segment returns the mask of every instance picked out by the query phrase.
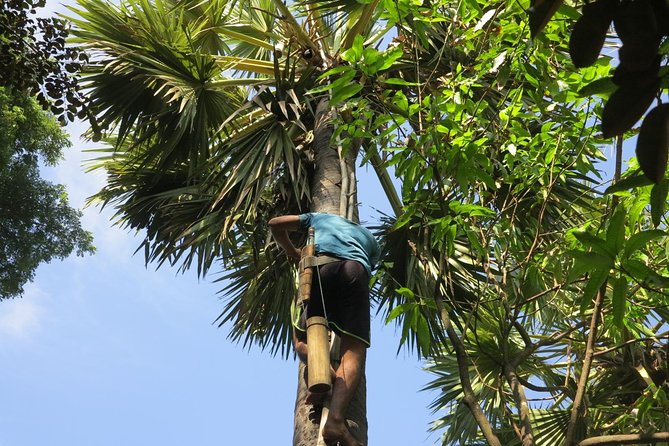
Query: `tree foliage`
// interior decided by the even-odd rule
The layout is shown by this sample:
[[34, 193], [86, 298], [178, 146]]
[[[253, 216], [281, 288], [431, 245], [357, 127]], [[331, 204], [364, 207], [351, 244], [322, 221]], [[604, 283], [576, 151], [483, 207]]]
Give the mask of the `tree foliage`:
[[70, 146], [67, 137], [56, 121], [54, 114], [62, 124], [73, 120], [76, 113], [83, 110], [83, 101], [77, 89], [76, 74], [87, 57], [76, 49], [66, 45], [67, 30], [65, 21], [57, 18], [34, 18], [37, 7], [45, 6], [42, 0], [3, 0], [0, 12], [0, 65], [2, 72], [0, 79], [0, 148], [0, 299], [19, 296], [23, 293], [23, 285], [33, 279], [38, 264], [57, 258], [62, 259], [75, 252], [79, 255], [94, 251], [91, 234], [81, 228], [79, 211], [70, 207], [64, 187], [43, 180], [39, 173], [40, 162], [53, 166], [61, 159], [63, 148]]
[[[645, 115], [636, 146], [636, 153], [640, 169], [649, 181], [656, 184], [655, 194], [666, 194], [667, 188], [666, 172], [669, 155], [669, 109], [660, 100], [667, 83], [666, 56], [668, 51], [666, 43], [669, 32], [669, 4], [662, 0], [599, 0], [582, 5], [582, 14], [575, 23], [569, 41], [570, 55], [576, 67], [588, 67], [598, 61], [603, 47], [607, 42], [617, 47], [617, 65], [611, 75], [597, 79], [590, 91], [605, 94], [605, 105], [602, 113], [601, 128], [603, 136], [608, 137], [626, 134]], [[529, 15], [535, 17], [534, 35], [538, 33], [552, 16], [557, 8], [536, 8]], [[563, 0], [551, 0], [544, 3], [559, 5]], [[615, 33], [610, 34], [611, 27]], [[659, 103], [652, 107], [654, 101]]]
[[3, 130], [0, 138], [0, 228], [0, 299], [22, 295], [24, 284], [33, 279], [37, 267], [40, 263], [64, 258], [75, 252], [79, 255], [93, 252], [92, 235], [81, 228], [79, 211], [70, 207], [64, 187], [41, 179], [39, 172], [39, 161], [53, 166], [60, 160], [63, 148], [69, 146], [67, 136], [52, 117], [44, 112], [36, 100], [22, 93], [11, 92], [0, 86], [0, 126]]
[[[638, 163], [633, 159], [622, 181], [608, 192], [623, 195], [619, 198], [601, 194], [614, 175], [599, 173], [596, 162], [603, 158], [596, 122], [603, 113], [601, 101], [589, 92], [601, 93], [602, 80], [609, 76], [611, 57], [602, 56], [588, 68], [577, 71], [568, 58], [567, 36], [580, 11], [564, 4], [555, 10], [555, 17], [534, 40], [527, 40], [533, 18], [515, 4], [463, 2], [460, 9], [443, 9], [421, 16], [446, 24], [450, 48], [458, 48], [453, 70], [441, 79], [440, 90], [432, 93], [425, 87], [401, 102], [410, 117], [409, 128], [399, 126], [391, 160], [403, 181], [404, 211], [387, 235], [409, 239], [409, 247], [389, 243], [387, 259], [396, 259], [382, 277], [382, 296], [390, 300], [388, 319], [399, 322], [405, 342], [432, 359], [431, 371], [439, 376], [430, 387], [442, 391], [433, 408], [445, 411], [435, 427], [444, 429], [444, 444], [595, 444], [607, 441], [642, 441], [649, 432], [666, 431], [665, 393], [667, 376], [666, 347], [665, 232], [653, 228], [664, 225], [664, 205], [667, 191], [638, 178]], [[420, 55], [428, 34], [416, 32], [415, 67], [420, 65]], [[623, 192], [635, 182], [641, 189]], [[485, 435], [486, 424], [493, 433]]]
[[45, 0], [2, 0], [0, 11], [0, 64], [2, 71], [0, 86], [11, 87], [35, 96], [42, 108], [51, 111], [63, 124], [73, 121], [76, 114], [86, 115], [82, 97], [78, 90], [77, 79], [74, 75], [79, 72], [87, 58], [86, 54], [71, 46], [66, 45], [67, 32], [66, 20], [54, 17], [47, 18], [35, 17], [36, 9], [45, 6]]

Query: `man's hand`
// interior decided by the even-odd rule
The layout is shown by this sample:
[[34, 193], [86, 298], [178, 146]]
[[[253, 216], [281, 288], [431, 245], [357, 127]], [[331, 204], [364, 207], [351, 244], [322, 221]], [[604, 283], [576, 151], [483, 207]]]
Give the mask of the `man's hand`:
[[301, 259], [301, 254], [299, 250], [295, 249], [293, 252], [286, 251], [286, 254], [290, 262], [298, 265]]

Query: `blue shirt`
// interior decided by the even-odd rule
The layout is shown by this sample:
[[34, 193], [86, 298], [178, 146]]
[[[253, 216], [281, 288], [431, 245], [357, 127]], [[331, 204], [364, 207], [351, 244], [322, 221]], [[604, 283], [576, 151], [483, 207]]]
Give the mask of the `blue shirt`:
[[343, 259], [357, 261], [363, 265], [370, 275], [379, 258], [379, 246], [371, 232], [362, 226], [337, 215], [325, 213], [308, 213], [299, 215], [300, 223], [300, 228], [305, 229], [313, 225], [315, 232], [316, 253], [330, 254]]

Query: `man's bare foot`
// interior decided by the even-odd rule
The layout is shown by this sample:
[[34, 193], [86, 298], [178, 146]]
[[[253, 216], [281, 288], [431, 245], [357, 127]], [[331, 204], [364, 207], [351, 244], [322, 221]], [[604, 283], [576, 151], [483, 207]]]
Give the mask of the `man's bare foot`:
[[350, 432], [346, 424], [343, 420], [340, 421], [329, 418], [328, 419], [323, 429], [323, 438], [328, 446], [364, 446], [362, 442], [358, 441]]

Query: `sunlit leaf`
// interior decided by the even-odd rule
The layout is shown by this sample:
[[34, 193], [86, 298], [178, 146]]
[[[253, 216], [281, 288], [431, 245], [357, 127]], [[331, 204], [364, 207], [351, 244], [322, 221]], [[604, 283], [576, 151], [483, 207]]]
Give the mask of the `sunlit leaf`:
[[626, 301], [628, 285], [626, 277], [620, 277], [613, 281], [612, 302], [612, 311], [614, 324], [619, 328], [622, 328], [624, 319], [626, 312]]

